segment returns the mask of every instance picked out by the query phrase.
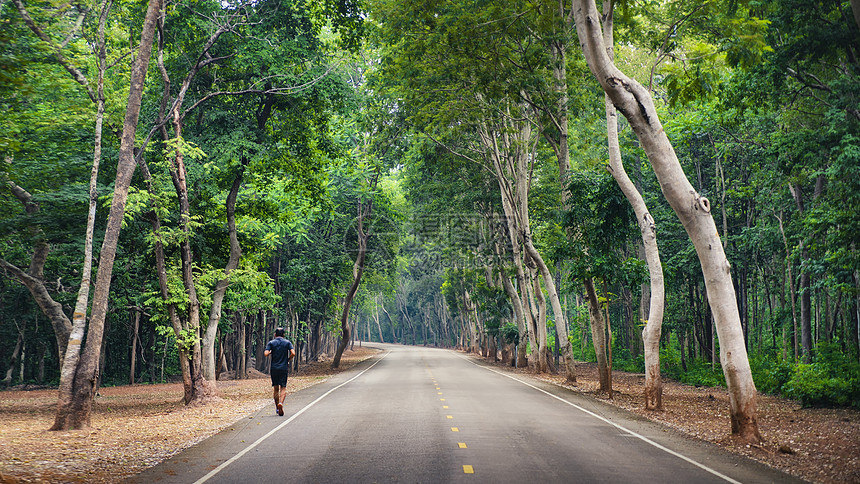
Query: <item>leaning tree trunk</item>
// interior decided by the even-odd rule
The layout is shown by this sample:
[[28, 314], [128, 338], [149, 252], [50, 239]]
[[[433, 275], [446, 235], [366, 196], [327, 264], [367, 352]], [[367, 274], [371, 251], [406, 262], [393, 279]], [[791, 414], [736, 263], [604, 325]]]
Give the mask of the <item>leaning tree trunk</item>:
[[[182, 278], [189, 301], [189, 312], [184, 331], [197, 333], [190, 349], [191, 402], [204, 403], [218, 393], [215, 384], [214, 334], [217, 329], [217, 320], [213, 331], [206, 330], [201, 346], [200, 304], [191, 267], [193, 256], [190, 244], [190, 205], [188, 200], [187, 177], [182, 148], [183, 104], [191, 84], [197, 73], [205, 66], [217, 60], [208, 53], [222, 34], [230, 28], [226, 24], [216, 29], [207, 40], [201, 52], [181, 83], [170, 109], [174, 131], [174, 150], [170, 172], [179, 201], [180, 211], [179, 225], [185, 237], [180, 244], [180, 253], [182, 261]], [[159, 27], [160, 39], [158, 51], [158, 65], [165, 87], [162, 103], [162, 111], [169, 102], [170, 94], [170, 80], [163, 63], [163, 18]], [[226, 291], [226, 285], [219, 280], [215, 296], [220, 299], [217, 304], [213, 304], [209, 322], [211, 327], [211, 314], [216, 314], [220, 320], [220, 300], [224, 300], [221, 291]], [[235, 248], [231, 237], [231, 258], [225, 269], [225, 277], [229, 273]], [[166, 142], [168, 137], [166, 130], [162, 126], [162, 135]], [[202, 361], [203, 355], [207, 355], [207, 365]], [[177, 341], [182, 337], [177, 333]]]
[[19, 330], [18, 335], [17, 342], [15, 347], [9, 359], [7, 371], [3, 380], [3, 385], [7, 388], [11, 386], [11, 383], [15, 366], [15, 364], [19, 357], [23, 348], [24, 337], [23, 332]]
[[[379, 294], [375, 298], [376, 305], [374, 309], [374, 318], [378, 331], [381, 343], [385, 343], [383, 333], [380, 322], [379, 307]], [[370, 332], [368, 329], [368, 336]], [[369, 340], [369, 335], [368, 338]]]
[[70, 400], [75, 372], [80, 358], [80, 351], [86, 327], [86, 316], [88, 305], [91, 281], [94, 227], [98, 200], [98, 174], [101, 157], [103, 122], [105, 107], [104, 84], [104, 75], [106, 71], [105, 26], [108, 11], [112, 2], [103, 1], [99, 22], [98, 63], [98, 74], [96, 99], [97, 109], [95, 128], [94, 150], [89, 189], [89, 202], [85, 238], [84, 257], [81, 276], [81, 281], [73, 313], [71, 332], [69, 336], [69, 344], [63, 353], [63, 359], [61, 365], [59, 392], [60, 396], [58, 400], [64, 402]]
[[556, 327], [559, 335], [565, 335], [558, 343], [561, 349], [566, 368], [566, 378], [568, 382], [576, 382], [576, 377], [575, 364], [572, 353], [572, 347], [568, 338], [569, 330], [552, 274], [542, 257], [533, 245], [530, 236], [526, 236], [525, 248], [536, 263], [546, 286], [549, 298], [555, 319]]
[[636, 134], [651, 163], [666, 198], [685, 228], [696, 249], [705, 279], [710, 305], [713, 311], [720, 342], [721, 358], [730, 398], [732, 433], [748, 441], [761, 441], [756, 413], [756, 391], [749, 364], [729, 265], [713, 218], [710, 213], [710, 202], [698, 194], [687, 179], [672, 146], [660, 122], [650, 93], [637, 82], [619, 71], [608, 57], [603, 42], [599, 16], [594, 0], [575, 0], [574, 10], [577, 32], [589, 67], [618, 110], [625, 116]]
[[101, 251], [86, 345], [74, 376], [72, 392], [58, 399], [56, 418], [51, 430], [65, 430], [89, 427], [95, 386], [98, 380], [97, 374], [100, 357], [114, 261], [130, 183], [135, 168], [134, 151], [135, 134], [138, 122], [145, 79], [153, 43], [155, 27], [161, 4], [161, 0], [150, 0], [143, 24], [137, 59], [132, 69], [129, 96], [124, 120], [114, 192]]
[[242, 181], [245, 167], [245, 159], [236, 176], [226, 199], [226, 211], [230, 245], [229, 257], [224, 272], [224, 278], [217, 281], [212, 297], [212, 302], [207, 326], [202, 340], [203, 360], [202, 366], [204, 379], [211, 382], [216, 381], [216, 368], [215, 345], [223, 302], [229, 283], [229, 276], [238, 266], [241, 255], [241, 249], [238, 239], [235, 216], [235, 204]]
[[[182, 279], [188, 300], [188, 313], [185, 330], [186, 335], [191, 334], [191, 341], [183, 341], [184, 345], [189, 346], [191, 386], [191, 400], [186, 403], [196, 405], [205, 403], [216, 395], [217, 391], [214, 380], [207, 380], [203, 375], [200, 317], [201, 304], [197, 293], [195, 280], [193, 272], [193, 255], [191, 247], [191, 230], [189, 224], [191, 218], [187, 184], [187, 172], [184, 162], [184, 156], [180, 147], [176, 145], [176, 150], [172, 158], [171, 175], [179, 203], [180, 214], [179, 225], [183, 235], [183, 239], [180, 243], [180, 254]], [[182, 140], [182, 121], [180, 117], [177, 102], [173, 114], [173, 121], [176, 140]], [[184, 335], [176, 334], [177, 340], [182, 339]]]
[[535, 332], [539, 350], [537, 366], [539, 372], [550, 372], [550, 367], [549, 365], [550, 357], [548, 349], [547, 312], [547, 303], [541, 286], [539, 277], [534, 269], [529, 271], [531, 283], [532, 292], [538, 311], [537, 323], [535, 326]]
[[363, 202], [359, 201], [358, 206], [358, 218], [357, 222], [358, 240], [358, 253], [353, 268], [354, 279], [347, 293], [344, 302], [344, 306], [341, 315], [341, 323], [342, 337], [331, 365], [332, 368], [338, 368], [344, 351], [349, 343], [350, 337], [349, 314], [351, 304], [356, 294], [361, 281], [365, 263], [367, 244], [370, 233], [364, 229], [364, 221], [372, 214], [373, 202], [371, 199], [366, 206]]
[[[502, 273], [502, 285], [512, 304], [517, 324], [518, 334], [522, 335], [526, 333], [526, 323], [524, 311], [520, 297], [513, 285], [508, 275]], [[525, 345], [518, 345], [516, 349], [517, 354], [516, 359], [522, 358], [525, 359]], [[517, 361], [517, 367], [526, 366], [521, 364]]]
[[612, 396], [611, 375], [611, 370], [607, 353], [606, 327], [608, 323], [605, 319], [603, 313], [600, 309], [600, 305], [593, 280], [587, 277], [583, 282], [588, 300], [588, 306], [590, 315], [592, 339], [597, 361], [599, 381], [599, 391], [607, 393], [610, 397]]
[[[43, 274], [50, 248], [45, 240], [41, 228], [34, 224], [29, 227], [29, 232], [35, 239], [29, 267], [26, 271], [0, 257], [0, 265], [28, 289], [37, 304], [50, 321], [54, 331], [59, 355], [65, 354], [72, 329], [72, 324], [64, 312], [62, 305], [52, 298], [45, 285]], [[40, 212], [40, 204], [35, 201], [30, 193], [10, 180], [7, 174], [1, 173], [0, 179], [3, 179], [14, 197], [21, 203], [27, 216], [34, 217]], [[6, 163], [12, 163], [7, 157]]]
[[[172, 302], [167, 279], [166, 261], [161, 233], [161, 224], [157, 206], [153, 202], [153, 209], [148, 214], [152, 227], [154, 238], [154, 253], [156, 273], [162, 300], [166, 306], [170, 323], [175, 335], [181, 334], [183, 327], [177, 311], [176, 304]], [[184, 397], [184, 403], [188, 404], [191, 400], [192, 395], [191, 388], [191, 368], [189, 362], [187, 350], [182, 346], [178, 344], [179, 361], [183, 381]], [[138, 163], [149, 191], [153, 192], [152, 178], [145, 159], [141, 158]]]
[[392, 340], [394, 344], [398, 344], [397, 334], [396, 331], [395, 324], [390, 314], [385, 307], [384, 300], [381, 306], [383, 312], [386, 316], [388, 320], [392, 335]]
[[[36, 36], [46, 43], [53, 52], [56, 59], [87, 92], [88, 96], [97, 106], [94, 135], [94, 157], [89, 192], [89, 205], [81, 283], [73, 315], [73, 321], [69, 323], [61, 308], [62, 317], [55, 321], [51, 313], [46, 311], [54, 326], [58, 342], [58, 353], [61, 359], [61, 375], [60, 392], [69, 392], [80, 352], [80, 346], [86, 325], [86, 315], [90, 285], [94, 223], [98, 195], [96, 184], [101, 152], [102, 128], [105, 103], [104, 92], [104, 74], [106, 70], [105, 38], [104, 34], [106, 20], [112, 1], [103, 0], [101, 5], [98, 30], [99, 38], [97, 45], [98, 67], [97, 93], [93, 91], [86, 76], [64, 56], [59, 45], [55, 44], [51, 39], [33, 20], [21, 0], [12, 0], [24, 22]], [[45, 302], [40, 300], [47, 292], [38, 295], [31, 289], [40, 306], [45, 311]], [[66, 353], [72, 353], [72, 360], [64, 364]], [[67, 343], [71, 338], [72, 348], [67, 348]], [[49, 304], [60, 305], [50, 300]]]
[[[472, 300], [468, 290], [463, 289], [463, 299], [466, 316], [468, 322], [469, 340], [468, 351], [471, 353], [480, 353], [479, 336], [477, 327], [478, 321], [477, 322], [476, 306]], [[404, 308], [406, 305], [405, 300], [403, 304]], [[407, 321], [410, 320], [407, 313]], [[475, 316], [474, 320], [472, 317], [473, 313]]]
[[[605, 93], [605, 104], [609, 160], [608, 169], [634, 210], [642, 237], [646, 262], [649, 270], [650, 282], [650, 306], [642, 333], [644, 348], [645, 374], [645, 386], [644, 393], [646, 410], [662, 410], [662, 384], [661, 380], [659, 346], [664, 308], [664, 278], [656, 238], [656, 229], [655, 224], [642, 196], [627, 175], [623, 165], [618, 138], [618, 127], [616, 110], [609, 96]], [[604, 12], [603, 35], [608, 57], [612, 60], [614, 43], [613, 26], [613, 1], [604, 1]]]
[[[526, 354], [526, 341], [530, 341], [537, 351], [536, 333], [532, 328], [536, 311], [531, 311], [528, 289], [520, 246], [520, 235], [522, 221], [518, 215], [523, 206], [528, 210], [528, 184], [525, 179], [521, 184], [517, 180], [527, 177], [527, 171], [522, 164], [522, 159], [514, 161], [509, 155], [503, 159], [503, 152], [511, 147], [510, 132], [501, 137], [504, 146], [500, 149], [496, 133], [483, 124], [479, 130], [482, 145], [488, 153], [492, 163], [492, 171], [495, 175], [499, 186], [505, 224], [511, 244], [511, 257], [514, 264], [517, 287], [520, 294], [519, 304], [523, 311], [525, 331], [521, 327], [519, 335], [521, 343], [517, 349], [516, 367], [528, 367], [528, 360]], [[508, 176], [514, 177], [513, 184]], [[522, 131], [516, 135], [522, 138]]]
[[[496, 242], [495, 247], [496, 255], [499, 262], [502, 285], [512, 305], [519, 335], [524, 335], [527, 330], [527, 324], [525, 312], [523, 305], [522, 300], [513, 285], [509, 276], [505, 273], [504, 268], [501, 262], [501, 253], [500, 244]], [[516, 358], [516, 363], [519, 368], [520, 366], [519, 358], [526, 358], [525, 345], [518, 345], [516, 348], [517, 353]]]

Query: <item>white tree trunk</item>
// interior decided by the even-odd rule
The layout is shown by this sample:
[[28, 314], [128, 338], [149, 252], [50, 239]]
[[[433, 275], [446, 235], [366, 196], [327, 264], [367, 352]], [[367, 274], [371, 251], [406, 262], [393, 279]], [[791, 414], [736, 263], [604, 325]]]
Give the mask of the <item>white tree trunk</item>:
[[[649, 270], [650, 284], [650, 306], [642, 333], [646, 379], [644, 393], [646, 410], [662, 410], [662, 385], [660, 371], [659, 347], [664, 309], [664, 278], [656, 238], [656, 226], [642, 196], [627, 175], [623, 165], [618, 138], [618, 127], [616, 110], [609, 96], [605, 93], [605, 108], [606, 114], [609, 163], [607, 168], [617, 183], [634, 210], [642, 237], [646, 262]], [[603, 35], [608, 57], [612, 59], [614, 42], [612, 1], [604, 1], [604, 14]]]
[[539, 269], [548, 293], [548, 297], [554, 314], [556, 327], [560, 338], [558, 343], [566, 366], [566, 379], [571, 382], [576, 382], [575, 362], [572, 355], [572, 348], [569, 338], [569, 329], [552, 274], [542, 257], [533, 245], [529, 236], [524, 244], [527, 250], [536, 263]]
[[713, 311], [719, 336], [722, 362], [730, 399], [732, 432], [749, 441], [760, 441], [756, 412], [756, 391], [750, 369], [729, 265], [710, 210], [710, 202], [696, 192], [687, 179], [657, 115], [650, 93], [637, 82], [619, 71], [607, 56], [601, 33], [600, 18], [593, 0], [575, 0], [575, 14], [577, 33], [589, 67], [618, 110], [627, 118], [649, 159], [666, 198], [685, 228], [696, 249], [703, 270], [710, 305]]
[[[105, 0], [102, 4], [99, 21], [98, 64], [97, 92], [96, 97], [97, 110], [95, 124], [93, 162], [89, 187], [89, 202], [85, 237], [84, 258], [82, 266], [81, 281], [73, 313], [71, 333], [69, 337], [69, 344], [64, 352], [61, 367], [59, 392], [63, 394], [71, 391], [74, 374], [80, 355], [81, 344], [86, 326], [86, 317], [91, 283], [93, 242], [95, 219], [98, 200], [98, 190], [97, 185], [102, 145], [103, 121], [105, 108], [104, 85], [104, 77], [106, 70], [105, 31], [106, 18], [111, 5], [110, 1]], [[71, 394], [59, 397], [64, 402], [71, 399]]]

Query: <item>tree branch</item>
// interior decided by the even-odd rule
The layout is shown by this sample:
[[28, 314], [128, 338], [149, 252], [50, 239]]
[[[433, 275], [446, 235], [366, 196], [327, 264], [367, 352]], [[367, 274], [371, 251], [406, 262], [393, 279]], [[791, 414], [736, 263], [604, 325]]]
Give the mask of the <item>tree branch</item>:
[[12, 0], [19, 12], [24, 22], [37, 37], [49, 45], [52, 49], [57, 60], [72, 76], [77, 82], [85, 88], [90, 99], [96, 103], [96, 96], [83, 73], [79, 70], [62, 54], [61, 47], [56, 45], [35, 23], [29, 14], [21, 0]]

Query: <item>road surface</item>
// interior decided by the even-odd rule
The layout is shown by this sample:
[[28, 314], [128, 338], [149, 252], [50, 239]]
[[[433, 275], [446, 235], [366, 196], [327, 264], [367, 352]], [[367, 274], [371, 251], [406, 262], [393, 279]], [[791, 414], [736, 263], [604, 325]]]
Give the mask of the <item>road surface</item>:
[[651, 483], [802, 482], [747, 459], [724, 452], [716, 446], [690, 439], [668, 429], [584, 396], [530, 378], [483, 366], [479, 361], [450, 350], [380, 344], [383, 353], [323, 383], [288, 396], [284, 417], [276, 416], [273, 404], [197, 445], [129, 480], [138, 483], [247, 483], [251, 482], [340, 483], [437, 483], [460, 482], [525, 483], [629, 483]]

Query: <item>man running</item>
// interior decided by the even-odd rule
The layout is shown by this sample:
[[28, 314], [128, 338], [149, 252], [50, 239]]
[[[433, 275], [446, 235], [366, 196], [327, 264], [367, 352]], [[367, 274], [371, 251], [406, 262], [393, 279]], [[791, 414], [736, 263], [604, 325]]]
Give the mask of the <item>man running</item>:
[[273, 395], [276, 407], [277, 415], [284, 416], [283, 405], [286, 395], [286, 390], [290, 360], [295, 356], [295, 350], [292, 343], [284, 337], [285, 333], [284, 328], [280, 327], [275, 330], [275, 338], [268, 343], [264, 352], [265, 356], [271, 356], [271, 367], [270, 371], [273, 388]]

